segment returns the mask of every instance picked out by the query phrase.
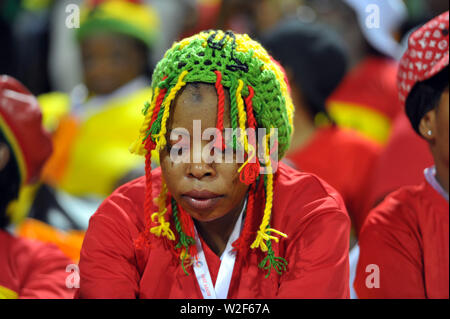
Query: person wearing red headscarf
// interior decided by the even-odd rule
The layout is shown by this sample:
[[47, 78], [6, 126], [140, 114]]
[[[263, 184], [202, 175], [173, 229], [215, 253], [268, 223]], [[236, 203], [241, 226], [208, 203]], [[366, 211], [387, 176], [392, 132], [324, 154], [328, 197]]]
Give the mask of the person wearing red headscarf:
[[383, 202], [370, 212], [363, 226], [359, 237], [360, 253], [354, 287], [359, 298], [449, 298], [449, 206], [448, 202], [449, 178], [449, 11], [430, 21], [410, 36], [408, 48], [400, 62], [398, 77], [399, 96], [414, 130], [427, 141], [434, 159], [434, 166], [425, 169], [423, 182], [418, 185], [403, 187], [389, 195]]
[[43, 129], [41, 121], [42, 115], [36, 99], [23, 85], [16, 80], [6, 75], [0, 75], [0, 82], [0, 226], [0, 298], [72, 298], [74, 291], [66, 287], [66, 279], [70, 274], [66, 272], [66, 267], [72, 262], [55, 246], [14, 236], [7, 229], [12, 218], [6, 214], [9, 203], [18, 196], [19, 190], [23, 185], [33, 183], [38, 179], [42, 166], [52, 151], [51, 139], [47, 132]]

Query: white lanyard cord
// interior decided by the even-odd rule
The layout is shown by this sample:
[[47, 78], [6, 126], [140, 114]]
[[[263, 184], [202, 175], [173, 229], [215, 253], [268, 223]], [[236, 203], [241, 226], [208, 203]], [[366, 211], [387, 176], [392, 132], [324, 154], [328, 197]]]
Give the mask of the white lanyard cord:
[[221, 262], [215, 286], [213, 284], [201, 242], [196, 229], [195, 230], [196, 247], [198, 252], [197, 259], [194, 263], [194, 271], [201, 291], [203, 295], [204, 299], [226, 299], [227, 297], [233, 271], [237, 252], [233, 251], [232, 243], [239, 238], [241, 232], [243, 216], [247, 203], [247, 199], [246, 199], [242, 210], [237, 220], [233, 230], [229, 238], [225, 249], [221, 257]]

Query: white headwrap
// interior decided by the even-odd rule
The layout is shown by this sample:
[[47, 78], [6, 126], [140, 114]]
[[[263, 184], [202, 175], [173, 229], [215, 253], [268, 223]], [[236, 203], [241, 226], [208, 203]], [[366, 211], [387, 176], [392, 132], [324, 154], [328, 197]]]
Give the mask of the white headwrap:
[[368, 42], [377, 50], [391, 57], [396, 59], [400, 58], [402, 51], [401, 45], [394, 39], [393, 34], [401, 25], [406, 19], [408, 14], [407, 9], [402, 0], [344, 0], [344, 2], [352, 8], [356, 12], [361, 30]]

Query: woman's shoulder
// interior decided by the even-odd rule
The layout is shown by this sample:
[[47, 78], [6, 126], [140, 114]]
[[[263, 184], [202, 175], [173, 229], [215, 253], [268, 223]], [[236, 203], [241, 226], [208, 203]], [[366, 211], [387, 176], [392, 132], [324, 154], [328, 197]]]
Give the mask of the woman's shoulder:
[[126, 183], [119, 187], [110, 195], [106, 198], [100, 206], [98, 212], [102, 212], [102, 207], [109, 204], [114, 203], [119, 206], [122, 206], [127, 204], [133, 204], [133, 206], [139, 206], [143, 201], [145, 190], [145, 176], [141, 176], [131, 181]]
[[303, 200], [307, 201], [320, 198], [328, 198], [336, 203], [337, 206], [342, 206], [344, 203], [340, 194], [331, 186], [325, 181], [316, 175], [311, 173], [299, 171], [280, 161], [276, 177], [275, 185], [276, 191], [279, 195], [286, 195], [297, 201]]
[[[56, 245], [32, 239], [25, 238], [10, 233], [4, 230], [0, 230], [0, 242], [2, 242], [0, 249], [0, 267], [7, 273], [5, 275], [18, 276], [10, 279], [17, 279], [21, 285], [25, 283], [21, 281], [27, 278], [29, 282], [37, 279], [42, 275], [49, 277], [61, 279], [65, 279], [67, 275], [66, 268], [68, 265], [73, 264], [73, 261], [63, 254], [63, 253]], [[63, 288], [64, 284], [54, 282], [50, 285], [58, 289]], [[70, 297], [72, 293], [59, 291], [63, 294], [61, 296], [55, 295], [57, 297]], [[45, 289], [41, 293], [47, 293]], [[54, 292], [57, 293], [56, 289]]]
[[51, 243], [43, 242], [38, 240], [26, 238], [9, 232], [5, 230], [0, 230], [0, 242], [2, 242], [2, 251], [7, 251], [10, 256], [19, 255], [23, 255], [25, 258], [30, 260], [35, 257], [35, 255], [44, 255], [49, 252], [54, 253], [58, 255], [65, 256], [57, 247], [57, 246]]
[[[134, 236], [143, 229], [145, 220], [144, 211], [144, 203], [147, 184], [146, 180], [146, 176], [141, 176], [119, 187], [110, 195], [104, 200], [97, 210], [92, 216], [90, 220], [90, 225], [94, 223], [98, 224], [99, 222], [103, 224], [113, 225], [121, 228], [126, 227]], [[152, 192], [155, 198], [159, 194], [160, 184], [161, 168], [159, 167], [152, 170]]]
[[290, 167], [284, 163], [280, 163], [278, 169], [274, 189], [274, 209], [281, 215], [293, 217], [297, 220], [307, 216], [312, 217], [324, 213], [345, 216], [346, 220], [348, 216], [344, 202], [341, 196], [333, 187], [317, 176], [313, 174], [299, 171]]
[[414, 230], [418, 229], [418, 225], [423, 218], [432, 218], [433, 213], [437, 213], [444, 212], [444, 216], [448, 216], [448, 202], [439, 194], [424, 180], [421, 184], [404, 186], [386, 196], [384, 200], [373, 209], [372, 209], [367, 218], [364, 225], [363, 229], [384, 227], [386, 229], [395, 229]]

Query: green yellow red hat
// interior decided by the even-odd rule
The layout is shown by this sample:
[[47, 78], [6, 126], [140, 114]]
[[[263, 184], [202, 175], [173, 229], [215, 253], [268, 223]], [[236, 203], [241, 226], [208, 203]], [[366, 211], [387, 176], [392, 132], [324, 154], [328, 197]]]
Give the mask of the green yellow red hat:
[[80, 41], [91, 34], [104, 31], [118, 33], [132, 37], [144, 43], [147, 47], [151, 47], [156, 40], [159, 32], [159, 19], [156, 11], [149, 6], [143, 4], [139, 1], [125, 0], [110, 0], [94, 1], [87, 1], [82, 11], [81, 18], [80, 27], [77, 31], [77, 39]]
[[[260, 164], [259, 158], [252, 162], [250, 160], [258, 157], [258, 146], [246, 132], [240, 136], [239, 141], [232, 140], [226, 147], [236, 149], [240, 146], [247, 155], [247, 159], [238, 170], [240, 181], [249, 186], [246, 219], [239, 239], [233, 243], [233, 247], [243, 252], [254, 248], [265, 254], [258, 266], [270, 275], [272, 268], [279, 274], [286, 270], [287, 262], [284, 258], [276, 256], [271, 243], [280, 241], [277, 236], [286, 237], [288, 236], [270, 226], [274, 194], [274, 173], [271, 162], [281, 160], [289, 147], [293, 131], [294, 108], [285, 75], [280, 66], [258, 42], [253, 40], [247, 34], [236, 34], [231, 31], [210, 30], [198, 33], [173, 44], [156, 67], [152, 77], [152, 98], [143, 108], [144, 120], [137, 140], [130, 148], [131, 152], [146, 156], [146, 188], [144, 209], [146, 218], [145, 229], [136, 241], [136, 246], [141, 247], [151, 242], [151, 236], [165, 239], [169, 245], [174, 242], [173, 249], [178, 254], [184, 271], [186, 265], [190, 266], [196, 253], [193, 220], [170, 194], [167, 184], [162, 178], [160, 192], [156, 200], [152, 190], [152, 174], [151, 155], [157, 155], [167, 144], [166, 136], [172, 105], [178, 93], [189, 83], [199, 82], [214, 85], [217, 93], [217, 132], [224, 132], [224, 112], [226, 96], [224, 92], [228, 89], [230, 100], [230, 119], [231, 129], [243, 131], [264, 128], [265, 132], [260, 150], [264, 151], [264, 157]], [[256, 211], [255, 200], [256, 193], [260, 193], [266, 198], [263, 212]], [[278, 133], [274, 142], [270, 141], [275, 128]], [[154, 213], [153, 200], [158, 203], [158, 211]], [[168, 210], [169, 205], [172, 210], [172, 216], [167, 219]], [[266, 173], [261, 173], [261, 165], [267, 169]], [[278, 150], [275, 155], [270, 152], [273, 148]], [[224, 143], [219, 143], [217, 147], [223, 147]], [[253, 226], [260, 222], [258, 229]], [[218, 137], [216, 141], [220, 141], [223, 137]]]

